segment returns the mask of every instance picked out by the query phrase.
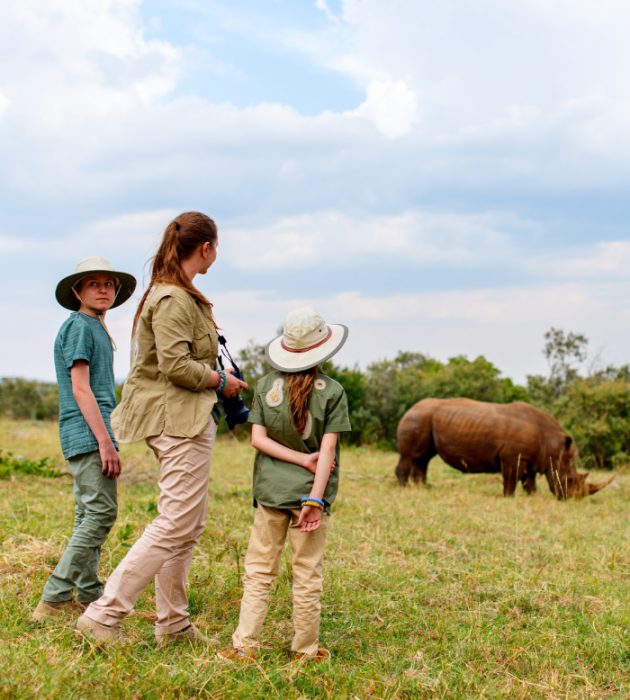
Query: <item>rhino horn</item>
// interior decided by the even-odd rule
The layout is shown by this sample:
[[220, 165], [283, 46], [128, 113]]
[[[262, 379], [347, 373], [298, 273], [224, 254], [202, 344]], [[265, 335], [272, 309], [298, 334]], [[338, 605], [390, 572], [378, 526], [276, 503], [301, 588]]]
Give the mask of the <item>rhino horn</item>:
[[609, 478], [601, 482], [593, 484], [591, 483], [587, 484], [588, 488], [588, 495], [592, 495], [594, 494], [609, 484], [615, 479], [615, 474]]

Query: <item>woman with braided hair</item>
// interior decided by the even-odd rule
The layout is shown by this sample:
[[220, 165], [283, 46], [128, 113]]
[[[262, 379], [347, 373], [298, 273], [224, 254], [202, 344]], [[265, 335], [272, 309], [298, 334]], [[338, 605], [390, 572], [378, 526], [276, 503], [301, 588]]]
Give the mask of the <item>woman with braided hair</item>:
[[106, 643], [121, 639], [120, 623], [131, 610], [148, 583], [154, 578], [157, 617], [155, 635], [159, 645], [185, 639], [203, 639], [202, 635], [190, 621], [187, 608], [186, 582], [194, 545], [203, 531], [207, 519], [209, 470], [216, 429], [211, 414], [219, 391], [226, 397], [237, 396], [247, 385], [226, 370], [213, 370], [218, 351], [217, 332], [210, 301], [192, 284], [196, 274], [205, 274], [217, 257], [218, 236], [215, 222], [200, 212], [186, 212], [176, 217], [167, 227], [152, 263], [151, 279], [135, 314], [132, 335], [132, 365], [123, 389], [122, 400], [112, 415], [112, 427], [120, 442], [146, 441], [160, 462], [158, 513], [108, 579], [103, 594], [87, 608], [77, 622], [76, 629], [97, 642]]
[[335, 354], [345, 342], [348, 330], [344, 325], [327, 325], [315, 309], [304, 307], [289, 314], [283, 327], [283, 334], [269, 343], [266, 352], [269, 363], [275, 370], [261, 378], [257, 384], [249, 420], [252, 424], [252, 444], [257, 450], [254, 467], [253, 494], [256, 512], [245, 560], [244, 590], [238, 626], [232, 637], [232, 646], [218, 653], [222, 660], [247, 661], [255, 657], [260, 633], [268, 608], [271, 585], [278, 574], [281, 555], [288, 535], [292, 558], [294, 635], [291, 646], [295, 659], [321, 661], [330, 657], [330, 652], [319, 645], [320, 601], [322, 590], [322, 565], [330, 511], [338, 486], [339, 449], [338, 434], [350, 430], [346, 395], [341, 385], [321, 372], [320, 365]]

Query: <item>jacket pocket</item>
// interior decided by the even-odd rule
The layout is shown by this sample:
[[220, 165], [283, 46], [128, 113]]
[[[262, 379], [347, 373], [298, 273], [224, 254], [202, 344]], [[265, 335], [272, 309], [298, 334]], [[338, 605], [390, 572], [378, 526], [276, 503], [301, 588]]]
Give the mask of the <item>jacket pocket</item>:
[[201, 360], [206, 360], [211, 357], [213, 344], [209, 328], [205, 327], [200, 328], [195, 330], [193, 337], [191, 352], [194, 359]]

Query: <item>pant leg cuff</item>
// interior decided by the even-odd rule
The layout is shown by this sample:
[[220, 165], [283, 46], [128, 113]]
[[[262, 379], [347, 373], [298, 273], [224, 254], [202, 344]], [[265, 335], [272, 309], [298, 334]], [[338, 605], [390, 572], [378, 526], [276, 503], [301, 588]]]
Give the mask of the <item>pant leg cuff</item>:
[[155, 627], [155, 636], [158, 637], [171, 634], [175, 634], [185, 629], [191, 625], [191, 621], [187, 617], [187, 619], [174, 623], [166, 625], [156, 624]]
[[291, 646], [291, 652], [299, 654], [303, 654], [306, 656], [312, 656], [316, 655], [319, 647], [319, 640], [317, 640], [310, 644], [306, 645], [304, 644], [300, 645], [293, 642]]
[[110, 627], [115, 627], [119, 626], [124, 616], [115, 616], [110, 614], [104, 610], [100, 610], [91, 604], [90, 604], [82, 614], [94, 621]]
[[232, 646], [237, 649], [250, 650], [257, 650], [260, 645], [258, 640], [244, 635], [239, 634], [237, 629], [232, 636]]

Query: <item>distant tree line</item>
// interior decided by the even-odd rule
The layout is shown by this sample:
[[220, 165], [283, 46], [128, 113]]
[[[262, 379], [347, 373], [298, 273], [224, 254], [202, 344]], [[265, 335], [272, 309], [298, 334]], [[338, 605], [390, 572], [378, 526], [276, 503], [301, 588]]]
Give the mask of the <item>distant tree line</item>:
[[[597, 368], [579, 372], [587, 359], [588, 339], [583, 335], [552, 328], [545, 335], [544, 353], [549, 366], [548, 375], [528, 375], [525, 387], [515, 384], [482, 355], [472, 360], [458, 354], [444, 363], [417, 352], [399, 352], [394, 359], [385, 359], [372, 363], [364, 370], [357, 367], [341, 367], [327, 361], [323, 370], [343, 385], [347, 393], [353, 430], [344, 439], [353, 444], [373, 444], [394, 449], [397, 423], [406, 410], [423, 398], [466, 397], [484, 401], [504, 403], [518, 400], [532, 403], [553, 414], [576, 441], [584, 467], [610, 468], [630, 463], [630, 366]], [[32, 419], [50, 419], [57, 417], [57, 390], [55, 384], [11, 378], [0, 379], [0, 413], [10, 417]], [[250, 387], [243, 396], [246, 405], [250, 405], [256, 380], [270, 370], [265, 361], [264, 346], [251, 343], [238, 353], [237, 361]], [[225, 422], [221, 421], [220, 432], [226, 432]]]
[[0, 378], [0, 414], [11, 418], [35, 420], [43, 420], [56, 419], [58, 415], [58, 395], [56, 383], [43, 382], [18, 378]]
[[[424, 398], [465, 397], [483, 401], [506, 403], [519, 400], [532, 403], [556, 416], [567, 431], [576, 440], [584, 468], [609, 468], [630, 463], [630, 366], [608, 367], [580, 373], [580, 366], [586, 362], [588, 341], [585, 336], [552, 328], [545, 335], [543, 352], [549, 366], [549, 374], [527, 376], [526, 386], [517, 385], [482, 355], [472, 360], [458, 354], [444, 363], [417, 352], [401, 352], [393, 359], [385, 359], [370, 364], [366, 369], [341, 367], [327, 361], [323, 370], [343, 385], [347, 393], [353, 430], [345, 439], [354, 444], [373, 444], [395, 449], [396, 426], [403, 414], [415, 403]], [[265, 362], [263, 346], [252, 343], [239, 354], [238, 362], [250, 387], [269, 369]], [[252, 392], [250, 388], [243, 398], [250, 404]]]

